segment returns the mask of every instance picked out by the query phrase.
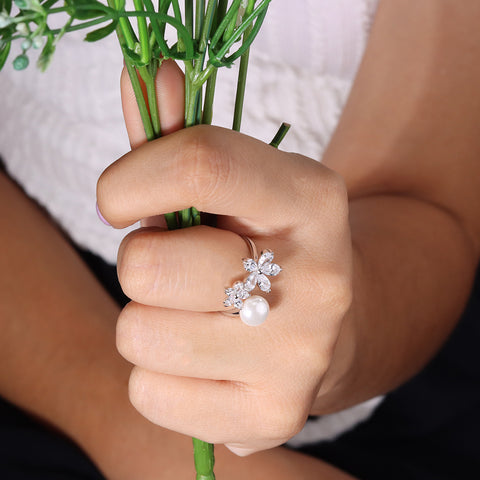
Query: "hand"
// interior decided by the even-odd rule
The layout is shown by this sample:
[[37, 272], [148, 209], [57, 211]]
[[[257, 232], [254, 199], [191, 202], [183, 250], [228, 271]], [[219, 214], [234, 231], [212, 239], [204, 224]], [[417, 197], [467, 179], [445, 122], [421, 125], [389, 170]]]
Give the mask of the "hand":
[[[301, 429], [321, 388], [325, 389], [325, 376], [330, 367], [343, 319], [351, 303], [352, 254], [346, 190], [340, 176], [313, 160], [296, 154], [282, 152], [252, 138], [217, 127], [201, 126], [179, 131], [143, 146], [131, 98], [124, 90], [126, 121], [133, 146], [140, 146], [111, 165], [100, 177], [97, 190], [99, 208], [106, 219], [116, 228], [122, 228], [141, 219], [194, 206], [201, 211], [218, 215], [217, 228], [202, 226], [172, 232], [156, 227], [142, 228], [128, 235], [121, 245], [118, 257], [118, 273], [123, 290], [133, 300], [121, 313], [117, 328], [117, 343], [120, 353], [135, 365], [130, 378], [130, 398], [134, 406], [151, 421], [166, 428], [213, 443], [223, 443], [236, 454], [243, 455], [280, 445]], [[241, 259], [250, 255], [241, 234], [251, 237], [259, 249], [270, 248], [284, 271], [272, 280], [272, 292], [267, 296], [271, 309], [268, 320], [259, 327], [249, 327], [236, 318], [223, 315], [224, 288], [245, 276]], [[178, 74], [172, 64], [165, 63], [163, 87], [178, 92]], [[172, 118], [181, 114], [184, 106], [179, 102], [171, 112]]]

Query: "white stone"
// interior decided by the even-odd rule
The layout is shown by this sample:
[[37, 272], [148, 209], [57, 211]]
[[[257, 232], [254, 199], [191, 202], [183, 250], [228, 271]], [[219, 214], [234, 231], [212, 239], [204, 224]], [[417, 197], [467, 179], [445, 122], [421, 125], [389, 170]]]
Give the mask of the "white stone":
[[255, 273], [251, 273], [247, 278], [244, 283], [244, 286], [247, 291], [250, 292], [254, 289], [257, 283], [257, 274]]
[[271, 290], [271, 283], [267, 276], [263, 274], [259, 274], [257, 278], [257, 282], [260, 289], [268, 294]]
[[271, 263], [273, 261], [274, 257], [273, 251], [267, 249], [263, 251], [262, 251], [258, 264], [259, 268], [263, 266], [263, 265], [267, 263]]
[[253, 326], [258, 326], [265, 322], [268, 316], [269, 312], [269, 305], [267, 301], [263, 297], [259, 296], [252, 296], [243, 302], [243, 307], [240, 311], [240, 315], [241, 319], [246, 325]]
[[255, 272], [258, 270], [257, 263], [252, 259], [244, 259], [243, 262], [245, 270], [250, 273]]
[[261, 268], [261, 273], [271, 276], [277, 276], [281, 271], [282, 270], [280, 266], [276, 264], [270, 263], [268, 263]]

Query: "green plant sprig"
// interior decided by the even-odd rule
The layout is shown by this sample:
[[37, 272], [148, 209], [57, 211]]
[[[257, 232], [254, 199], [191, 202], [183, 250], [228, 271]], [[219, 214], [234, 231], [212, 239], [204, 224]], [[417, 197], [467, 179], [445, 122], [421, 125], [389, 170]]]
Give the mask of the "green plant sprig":
[[[61, 0], [41, 0], [0, 0], [0, 70], [5, 65], [13, 43], [19, 41], [21, 45], [21, 52], [13, 61], [14, 68], [18, 70], [26, 69], [29, 63], [28, 53], [30, 49], [42, 49], [36, 64], [43, 72], [51, 62], [58, 43], [66, 33], [87, 29], [86, 42], [96, 42], [116, 32], [137, 101], [147, 140], [158, 138], [162, 134], [157, 102], [155, 80], [158, 69], [165, 58], [184, 62], [185, 72], [185, 110], [184, 127], [190, 127], [201, 123], [208, 124], [212, 122], [214, 97], [218, 71], [221, 67], [231, 67], [236, 60], [240, 59], [233, 123], [233, 130], [240, 130], [246, 83], [250, 47], [257, 35], [265, 18], [270, 0], [184, 0], [184, 19], [178, 0], [158, 0], [157, 9], [151, 0], [133, 0], [134, 11], [125, 10], [125, 0], [106, 0], [106, 5], [97, 0]], [[214, 480], [214, 446], [193, 438], [195, 468], [197, 472], [197, 480]], [[200, 224], [201, 216], [198, 210], [193, 207], [181, 211], [169, 213], [165, 217], [169, 229], [184, 228]], [[49, 21], [54, 15], [65, 15], [66, 20], [62, 28], [50, 28]], [[276, 149], [288, 130], [289, 125], [283, 124], [271, 144]], [[166, 26], [175, 29], [177, 37], [175, 44], [169, 45], [165, 37]]]

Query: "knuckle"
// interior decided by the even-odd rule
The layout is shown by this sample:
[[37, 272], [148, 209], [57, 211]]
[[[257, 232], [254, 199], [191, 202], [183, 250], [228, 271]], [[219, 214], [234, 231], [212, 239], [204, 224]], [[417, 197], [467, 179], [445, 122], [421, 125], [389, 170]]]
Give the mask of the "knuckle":
[[146, 384], [143, 372], [140, 368], [134, 367], [131, 372], [128, 385], [128, 393], [130, 401], [134, 408], [142, 414], [147, 416], [148, 412], [148, 395], [146, 391]]
[[353, 290], [350, 278], [342, 274], [337, 273], [328, 275], [324, 282], [324, 289], [329, 308], [335, 313], [342, 316], [347, 312], [351, 305], [353, 298]]
[[307, 416], [301, 412], [296, 404], [291, 404], [287, 402], [271, 402], [268, 407], [261, 421], [256, 424], [257, 436], [262, 439], [273, 445], [278, 445], [288, 440], [297, 434], [304, 426]]
[[226, 182], [229, 178], [231, 164], [229, 154], [218, 146], [205, 127], [196, 127], [196, 134], [188, 144], [184, 157], [184, 168], [183, 179], [186, 188], [190, 190], [194, 196], [199, 207], [211, 198], [219, 196], [222, 191], [219, 187], [226, 184]]
[[341, 218], [347, 217], [349, 209], [348, 206], [348, 193], [344, 178], [339, 174], [333, 172], [330, 188], [332, 192], [332, 196], [339, 212], [343, 214]]
[[328, 200], [328, 204], [332, 212], [335, 212], [336, 219], [343, 219], [347, 217], [348, 213], [348, 194], [345, 182], [342, 176], [333, 170], [328, 170], [324, 182], [324, 189], [325, 195]]
[[153, 247], [155, 236], [155, 232], [144, 230], [139, 230], [130, 233], [125, 237], [121, 243], [118, 254], [117, 263], [117, 273], [120, 284], [124, 293], [131, 299], [139, 301], [148, 301], [152, 292], [152, 287], [158, 274], [158, 258], [152, 255], [151, 251]]
[[136, 336], [134, 333], [138, 317], [138, 305], [132, 302], [129, 302], [120, 313], [117, 321], [116, 330], [116, 346], [119, 353], [126, 359], [134, 363], [136, 355], [136, 347], [134, 343]]

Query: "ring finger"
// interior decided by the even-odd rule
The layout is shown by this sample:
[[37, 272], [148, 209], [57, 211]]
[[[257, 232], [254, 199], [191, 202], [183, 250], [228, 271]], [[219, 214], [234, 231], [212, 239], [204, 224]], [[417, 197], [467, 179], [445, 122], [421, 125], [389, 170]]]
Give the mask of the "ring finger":
[[[145, 305], [203, 312], [222, 310], [226, 287], [230, 287], [237, 281], [243, 281], [249, 274], [243, 269], [242, 258], [250, 258], [251, 254], [247, 244], [241, 236], [229, 231], [202, 226], [189, 229], [164, 232], [154, 228], [137, 230], [126, 237], [121, 246], [118, 258], [118, 276], [124, 292], [134, 301]], [[280, 291], [282, 284], [282, 276], [275, 278], [275, 294]]]

